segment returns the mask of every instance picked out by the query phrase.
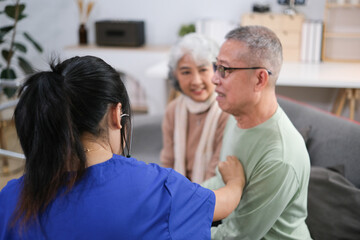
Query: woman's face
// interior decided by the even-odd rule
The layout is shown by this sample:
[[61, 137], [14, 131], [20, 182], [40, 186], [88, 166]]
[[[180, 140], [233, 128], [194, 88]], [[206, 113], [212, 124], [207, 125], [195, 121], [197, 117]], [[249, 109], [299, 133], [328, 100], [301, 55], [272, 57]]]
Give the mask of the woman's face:
[[201, 102], [206, 101], [213, 92], [214, 92], [215, 86], [211, 81], [214, 74], [213, 68], [211, 63], [204, 65], [197, 65], [191, 55], [185, 54], [178, 62], [177, 67], [174, 73], [179, 83], [180, 87], [184, 94], [191, 98], [193, 100], [197, 102]]

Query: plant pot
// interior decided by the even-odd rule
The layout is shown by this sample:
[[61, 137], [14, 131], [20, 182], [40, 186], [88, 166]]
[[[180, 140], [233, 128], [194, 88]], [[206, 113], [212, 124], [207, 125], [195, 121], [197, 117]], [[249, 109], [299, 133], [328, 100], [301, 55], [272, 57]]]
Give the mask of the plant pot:
[[[0, 105], [1, 107], [4, 106], [7, 108], [2, 110], [1, 109], [0, 107], [0, 120], [10, 120], [13, 118], [14, 110], [16, 105], [13, 105], [14, 102], [15, 104], [16, 96], [14, 97], [9, 98], [4, 94], [0, 94]], [[11, 105], [13, 106], [6, 107], [6, 105]]]

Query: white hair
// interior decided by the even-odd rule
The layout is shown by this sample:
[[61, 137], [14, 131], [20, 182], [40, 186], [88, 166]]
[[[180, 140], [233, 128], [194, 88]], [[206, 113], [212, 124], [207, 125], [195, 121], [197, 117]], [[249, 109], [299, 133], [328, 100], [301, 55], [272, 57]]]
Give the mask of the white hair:
[[210, 64], [215, 61], [219, 51], [219, 47], [217, 43], [213, 40], [201, 34], [197, 33], [190, 33], [181, 38], [172, 48], [170, 54], [168, 66], [169, 66], [169, 78], [172, 82], [174, 86], [177, 90], [180, 90], [178, 86], [178, 82], [174, 75], [174, 72], [177, 67], [179, 61], [184, 55], [189, 54], [194, 60], [197, 65], [206, 65]]

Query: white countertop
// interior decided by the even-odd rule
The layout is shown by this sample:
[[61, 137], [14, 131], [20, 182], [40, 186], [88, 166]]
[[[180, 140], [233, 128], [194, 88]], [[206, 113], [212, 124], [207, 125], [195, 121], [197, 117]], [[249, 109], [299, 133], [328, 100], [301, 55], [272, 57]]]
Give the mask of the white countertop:
[[[284, 62], [282, 68], [277, 84], [279, 86], [310, 87], [337, 88], [360, 88], [360, 63], [329, 62], [313, 63], [291, 62]], [[166, 79], [168, 74], [167, 57], [170, 46], [147, 46], [136, 48], [130, 48], [87, 46], [72, 46], [65, 49], [65, 52], [72, 53], [90, 53], [104, 57], [115, 65], [124, 66], [133, 68], [131, 72], [142, 72], [147, 77], [162, 80]], [[141, 64], [141, 60], [144, 60], [144, 56], [150, 56], [161, 55], [163, 59], [159, 61], [159, 57], [151, 59], [147, 64]]]
[[[336, 88], [360, 88], [360, 63], [338, 63], [332, 62], [312, 63], [290, 62], [284, 62], [282, 68], [277, 84], [279, 86], [311, 87]], [[163, 61], [155, 64], [145, 71], [145, 72], [153, 77], [166, 79], [167, 75], [167, 62]]]
[[277, 85], [282, 86], [312, 87], [340, 88], [360, 88], [360, 63], [342, 63], [332, 62], [312, 63], [290, 62], [284, 62], [277, 84]]

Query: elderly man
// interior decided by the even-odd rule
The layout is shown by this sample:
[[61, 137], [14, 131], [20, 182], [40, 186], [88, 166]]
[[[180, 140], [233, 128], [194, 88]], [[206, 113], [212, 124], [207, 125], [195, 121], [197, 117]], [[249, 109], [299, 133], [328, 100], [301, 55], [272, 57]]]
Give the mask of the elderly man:
[[[218, 105], [222, 110], [231, 114], [225, 129], [220, 159], [224, 161], [228, 155], [235, 155], [242, 162], [246, 175], [247, 183], [240, 203], [233, 213], [223, 220], [221, 224], [211, 229], [212, 239], [247, 239], [251, 240], [262, 239], [311, 239], [305, 220], [307, 216], [307, 193], [310, 170], [310, 162], [304, 140], [278, 104], [275, 92], [275, 86], [282, 64], [282, 46], [276, 35], [269, 29], [259, 26], [247, 26], [235, 29], [228, 33], [214, 65], [216, 72], [212, 80], [216, 87]], [[216, 189], [224, 185], [218, 170], [216, 176], [210, 179], [203, 184], [207, 188]]]

